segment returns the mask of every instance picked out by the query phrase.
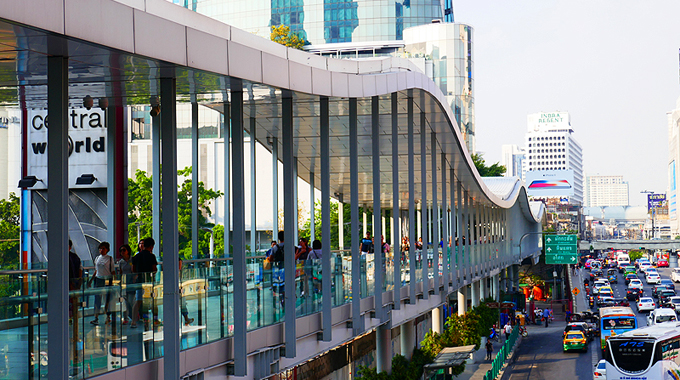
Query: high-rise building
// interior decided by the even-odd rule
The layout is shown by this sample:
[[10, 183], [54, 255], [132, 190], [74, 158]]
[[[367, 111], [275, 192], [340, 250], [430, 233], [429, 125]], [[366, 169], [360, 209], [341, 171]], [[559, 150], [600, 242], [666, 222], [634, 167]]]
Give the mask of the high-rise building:
[[506, 168], [505, 177], [522, 177], [522, 167], [525, 156], [525, 150], [516, 145], [512, 144], [504, 144], [501, 148], [501, 164]]
[[585, 207], [629, 206], [629, 188], [628, 183], [624, 181], [623, 176], [611, 176], [591, 175], [586, 177], [586, 192]]
[[361, 59], [390, 55], [409, 59], [436, 83], [444, 94], [456, 120], [469, 152], [475, 153], [474, 89], [473, 82], [473, 28], [467, 24], [454, 23], [452, 0], [397, 1], [391, 6], [376, 0], [294, 0], [286, 1], [260, 0], [168, 0], [174, 3], [265, 38], [270, 39], [271, 26], [284, 25], [307, 42], [304, 51], [337, 58]]
[[680, 162], [680, 98], [678, 98], [675, 109], [667, 113], [668, 119], [669, 162], [668, 165], [668, 180], [667, 199], [671, 238], [674, 238], [680, 234], [680, 218], [678, 214], [677, 202], [678, 190], [678, 173]]
[[582, 154], [582, 148], [575, 138], [570, 119], [569, 113], [556, 111], [536, 113], [528, 115], [527, 120], [528, 129], [525, 138], [525, 149], [526, 155], [523, 166], [523, 180], [527, 171], [545, 171], [574, 170], [574, 194], [570, 199], [570, 203], [577, 204], [582, 204], [584, 199], [584, 180]]

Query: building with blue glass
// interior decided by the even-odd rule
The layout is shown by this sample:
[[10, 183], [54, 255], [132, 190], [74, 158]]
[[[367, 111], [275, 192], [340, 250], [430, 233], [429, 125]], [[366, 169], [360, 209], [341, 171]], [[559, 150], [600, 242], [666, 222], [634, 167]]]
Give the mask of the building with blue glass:
[[473, 28], [465, 24], [454, 23], [452, 0], [404, 0], [392, 2], [374, 0], [171, 0], [176, 4], [268, 39], [271, 26], [286, 25], [296, 34], [306, 41], [305, 51], [336, 58], [363, 59], [388, 55], [403, 57], [417, 62], [423, 71], [442, 89], [453, 112], [468, 149], [472, 153], [476, 151], [475, 141], [473, 55]]

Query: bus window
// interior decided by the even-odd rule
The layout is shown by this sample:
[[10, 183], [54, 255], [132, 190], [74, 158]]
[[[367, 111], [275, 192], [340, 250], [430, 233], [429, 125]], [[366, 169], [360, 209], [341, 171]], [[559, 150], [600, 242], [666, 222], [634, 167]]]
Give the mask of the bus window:
[[621, 317], [616, 319], [606, 319], [602, 321], [602, 327], [604, 330], [619, 329], [634, 329], [636, 325], [636, 321], [635, 318], [629, 317]]

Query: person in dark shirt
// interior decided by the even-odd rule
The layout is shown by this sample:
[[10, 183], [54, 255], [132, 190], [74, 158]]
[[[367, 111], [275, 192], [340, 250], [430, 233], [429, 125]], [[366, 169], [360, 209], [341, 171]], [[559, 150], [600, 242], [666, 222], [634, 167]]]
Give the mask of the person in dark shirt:
[[[146, 238], [143, 242], [144, 249], [141, 251], [131, 259], [132, 272], [136, 274], [136, 283], [142, 284], [151, 280], [152, 276], [157, 270], [157, 261], [156, 257], [153, 253], [155, 242], [153, 238]], [[142, 304], [144, 291], [140, 284], [140, 288], [136, 291], [136, 300], [133, 309], [133, 320], [131, 324], [132, 328], [136, 327], [139, 319], [139, 311]], [[158, 313], [154, 306], [154, 324], [160, 325], [160, 321], [158, 319]]]

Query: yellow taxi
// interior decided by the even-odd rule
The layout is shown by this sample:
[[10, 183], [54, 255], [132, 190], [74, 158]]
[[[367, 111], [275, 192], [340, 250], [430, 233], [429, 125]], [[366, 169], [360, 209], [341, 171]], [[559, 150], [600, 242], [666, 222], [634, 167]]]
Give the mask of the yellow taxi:
[[587, 353], [588, 347], [588, 340], [583, 332], [579, 331], [572, 330], [564, 335], [563, 342], [563, 351], [566, 352], [569, 350], [582, 350]]

